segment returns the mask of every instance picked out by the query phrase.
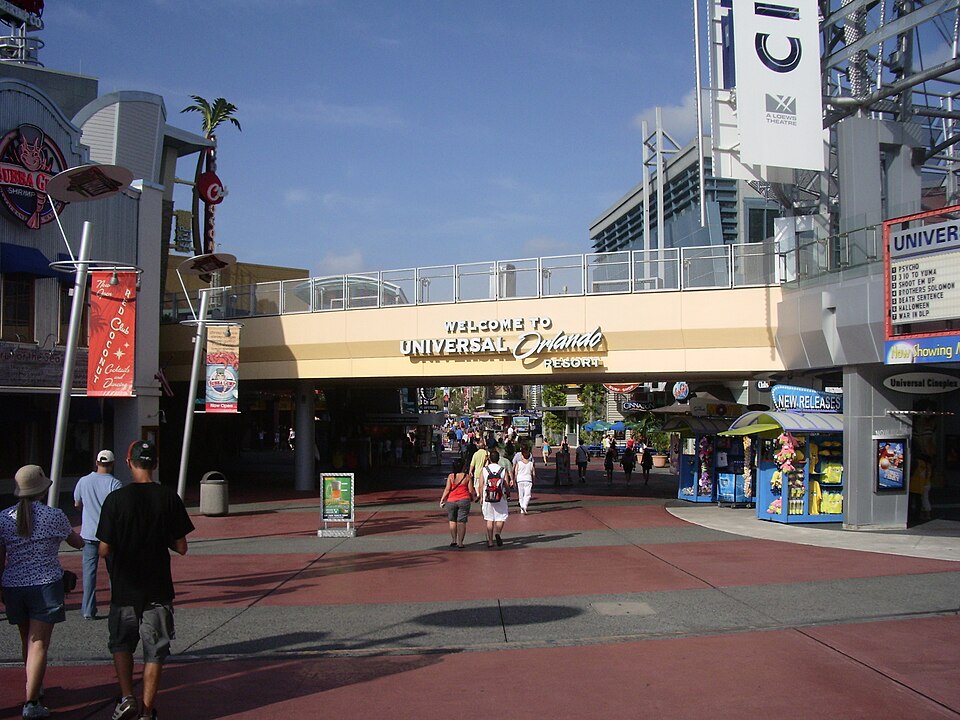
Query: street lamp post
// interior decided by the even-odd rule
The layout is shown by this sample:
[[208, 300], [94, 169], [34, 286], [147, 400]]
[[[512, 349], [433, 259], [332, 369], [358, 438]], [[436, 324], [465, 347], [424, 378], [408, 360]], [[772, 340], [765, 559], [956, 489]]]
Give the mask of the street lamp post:
[[[71, 396], [73, 376], [87, 279], [91, 265], [138, 270], [137, 266], [120, 267], [114, 264], [90, 260], [90, 250], [92, 227], [90, 221], [84, 221], [79, 256], [74, 258], [65, 233], [60, 225], [62, 236], [72, 260], [51, 263], [51, 267], [67, 269], [72, 268], [75, 272], [74, 288], [62, 376], [50, 477], [51, 483], [48, 493], [48, 505], [54, 507], [58, 505], [64, 450]], [[47, 183], [46, 192], [51, 199], [69, 203], [103, 199], [119, 192], [129, 185], [133, 178], [132, 173], [125, 168], [113, 165], [88, 165], [68, 169], [51, 178]], [[56, 202], [51, 202], [51, 207], [56, 215]]]

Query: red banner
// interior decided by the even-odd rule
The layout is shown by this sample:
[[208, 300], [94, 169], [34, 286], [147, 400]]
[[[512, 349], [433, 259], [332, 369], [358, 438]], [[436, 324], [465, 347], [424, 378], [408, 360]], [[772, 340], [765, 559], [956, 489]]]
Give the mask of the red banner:
[[90, 273], [91, 279], [89, 346], [87, 377], [87, 396], [133, 396], [136, 314], [136, 272], [95, 271]]

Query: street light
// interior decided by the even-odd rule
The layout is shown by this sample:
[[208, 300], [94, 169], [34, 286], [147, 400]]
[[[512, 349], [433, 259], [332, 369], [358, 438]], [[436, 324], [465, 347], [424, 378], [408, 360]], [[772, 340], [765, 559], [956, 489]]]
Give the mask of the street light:
[[[50, 202], [71, 260], [50, 263], [53, 269], [73, 269], [75, 273], [74, 288], [61, 384], [54, 444], [47, 504], [55, 508], [58, 504], [65, 442], [78, 340], [88, 273], [92, 269], [134, 270], [141, 272], [136, 266], [127, 266], [101, 261], [90, 260], [90, 239], [92, 224], [84, 220], [78, 257], [74, 256], [56, 210], [56, 202]], [[86, 165], [68, 169], [56, 175], [47, 182], [45, 193], [53, 200], [69, 203], [98, 200], [117, 194], [128, 186], [133, 179], [133, 174], [125, 168], [114, 165]]]
[[235, 256], [223, 253], [209, 253], [190, 258], [182, 262], [177, 268], [177, 274], [191, 311], [193, 318], [182, 321], [182, 325], [196, 327], [195, 342], [188, 394], [180, 463], [177, 492], [182, 500], [185, 495], [188, 464], [195, 409], [195, 405], [205, 333], [208, 326], [242, 327], [241, 323], [237, 322], [207, 319], [209, 296], [213, 288], [201, 289], [199, 312], [195, 311], [183, 279], [184, 274], [206, 279], [214, 273], [236, 264], [237, 260]]

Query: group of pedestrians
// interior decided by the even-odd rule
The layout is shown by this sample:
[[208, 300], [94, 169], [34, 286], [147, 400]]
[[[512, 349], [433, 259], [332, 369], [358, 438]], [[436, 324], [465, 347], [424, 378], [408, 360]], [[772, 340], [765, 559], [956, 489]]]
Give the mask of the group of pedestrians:
[[502, 458], [496, 445], [488, 449], [486, 441], [481, 438], [475, 442], [475, 446], [470, 453], [454, 460], [452, 471], [448, 476], [440, 500], [440, 506], [446, 510], [451, 538], [450, 547], [463, 548], [467, 522], [472, 504], [480, 503], [485, 524], [487, 548], [503, 546], [502, 532], [509, 515], [509, 502], [511, 491], [517, 490], [519, 511], [523, 515], [527, 514], [533, 486], [536, 480], [536, 469], [529, 446], [522, 445], [512, 458]]
[[[125, 459], [133, 481], [123, 487], [113, 473], [115, 458], [111, 450], [102, 450], [96, 457], [96, 470], [78, 481], [73, 498], [82, 515], [80, 533], [75, 532], [64, 512], [43, 502], [52, 483], [38, 465], [25, 465], [15, 475], [17, 504], [0, 513], [0, 558], [2, 597], [9, 622], [19, 627], [26, 678], [22, 718], [49, 718], [50, 710], [42, 704], [44, 674], [54, 625], [65, 620], [65, 578], [58, 554], [62, 541], [83, 552], [83, 596], [80, 610], [85, 620], [98, 619], [95, 593], [99, 559], [105, 559], [111, 585], [107, 648], [113, 657], [120, 693], [111, 720], [157, 719], [155, 703], [162, 672], [174, 635], [173, 608], [174, 590], [170, 566], [170, 549], [182, 556], [187, 552], [187, 536], [194, 528], [181, 499], [172, 491], [154, 482], [153, 474], [158, 462], [157, 449], [151, 441], [136, 441], [130, 445]], [[142, 641], [143, 653], [142, 702], [134, 695], [133, 654]]]
[[608, 485], [613, 484], [614, 474], [614, 467], [618, 463], [623, 470], [626, 484], [630, 483], [635, 467], [639, 464], [645, 485], [649, 484], [650, 471], [653, 465], [652, 450], [649, 446], [643, 443], [637, 448], [632, 439], [626, 441], [626, 446], [622, 452], [618, 452], [618, 448], [615, 440], [611, 438], [605, 448], [604, 455], [604, 470]]

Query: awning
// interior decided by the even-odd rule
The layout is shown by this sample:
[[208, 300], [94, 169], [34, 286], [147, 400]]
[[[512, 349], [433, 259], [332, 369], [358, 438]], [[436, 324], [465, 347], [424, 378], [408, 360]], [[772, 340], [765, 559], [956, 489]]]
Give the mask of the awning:
[[797, 413], [777, 411], [768, 412], [758, 411], [752, 411], [740, 416], [729, 426], [729, 430], [719, 433], [723, 435], [733, 435], [756, 434], [779, 429], [785, 431], [796, 433], [831, 433], [843, 431], [843, 415], [838, 413]]
[[9, 243], [0, 243], [0, 273], [6, 274], [15, 273], [21, 273], [41, 277], [58, 277], [59, 273], [49, 267], [50, 260], [37, 248]]
[[693, 434], [702, 435], [716, 435], [728, 429], [729, 425], [729, 421], [720, 419], [701, 417], [690, 416], [686, 417], [674, 417], [669, 419], [661, 429], [666, 432], [677, 431], [683, 432], [688, 431]]

